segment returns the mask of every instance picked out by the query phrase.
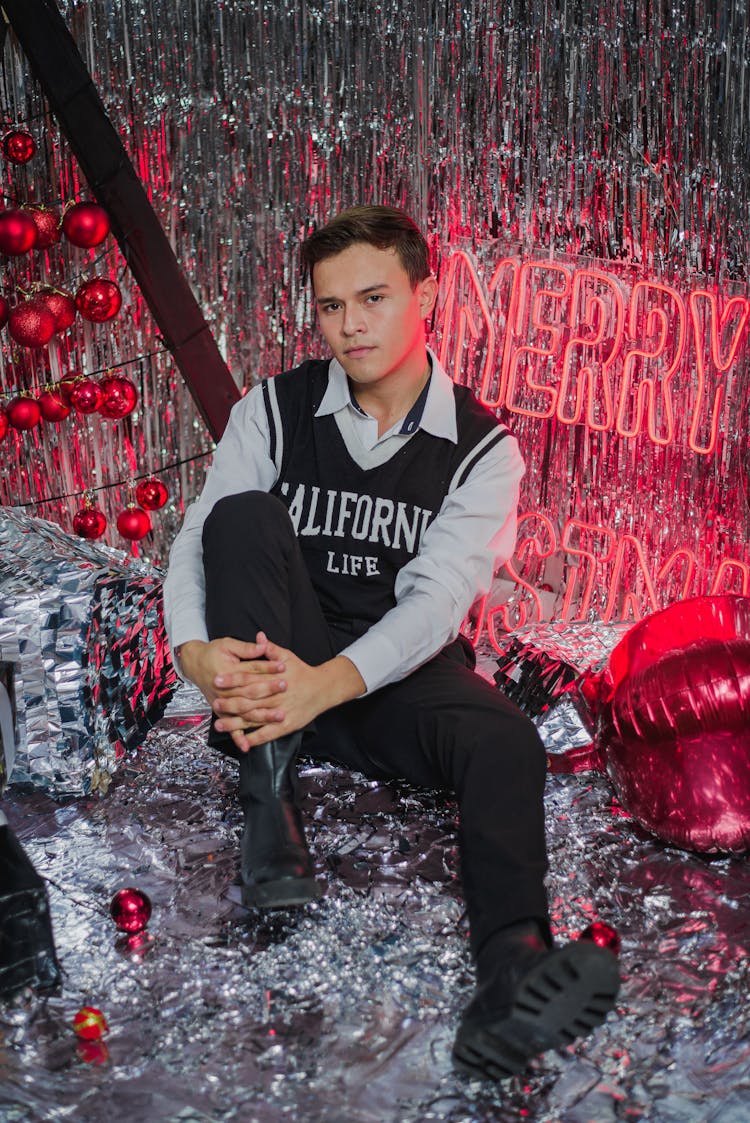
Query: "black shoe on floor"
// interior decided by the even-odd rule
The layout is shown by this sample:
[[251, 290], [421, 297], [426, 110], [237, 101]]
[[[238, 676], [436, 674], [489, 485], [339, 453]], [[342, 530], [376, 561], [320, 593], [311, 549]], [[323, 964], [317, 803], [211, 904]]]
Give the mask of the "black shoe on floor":
[[564, 1046], [601, 1024], [614, 1005], [620, 982], [617, 961], [613, 953], [587, 941], [573, 942], [554, 950], [541, 925], [534, 920], [517, 923], [494, 934], [480, 951], [477, 965], [478, 987], [462, 1017], [453, 1047], [453, 1061], [458, 1069], [472, 1076], [501, 1081], [522, 1071], [530, 1058], [549, 1049]]
[[270, 909], [302, 905], [321, 897], [322, 891], [314, 877], [312, 862], [305, 840], [301, 816], [296, 800], [296, 777], [295, 760], [303, 735], [298, 733], [250, 749], [240, 760], [240, 778], [239, 797], [246, 817], [241, 846], [242, 900], [247, 907]]

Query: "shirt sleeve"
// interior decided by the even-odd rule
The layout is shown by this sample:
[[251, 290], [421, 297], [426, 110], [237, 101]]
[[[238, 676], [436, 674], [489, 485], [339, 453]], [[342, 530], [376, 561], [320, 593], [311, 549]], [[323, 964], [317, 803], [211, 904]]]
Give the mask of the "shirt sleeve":
[[525, 468], [516, 439], [508, 436], [488, 451], [473, 468], [465, 481], [446, 497], [436, 518], [426, 531], [418, 554], [399, 572], [395, 586], [396, 605], [361, 637], [341, 652], [354, 663], [365, 682], [368, 693], [407, 676], [455, 638], [473, 601], [488, 591], [496, 568], [512, 556], [516, 541], [519, 486]]
[[[171, 650], [190, 640], [208, 640], [205, 622], [205, 591], [203, 565], [202, 532], [204, 522], [217, 501], [226, 496], [250, 490], [269, 491], [277, 479], [277, 470], [270, 453], [270, 434], [261, 386], [255, 387], [232, 408], [228, 425], [217, 447], [200, 496], [189, 508], [182, 527], [170, 550], [168, 569], [164, 584], [165, 622]], [[179, 672], [178, 659], [174, 664]]]

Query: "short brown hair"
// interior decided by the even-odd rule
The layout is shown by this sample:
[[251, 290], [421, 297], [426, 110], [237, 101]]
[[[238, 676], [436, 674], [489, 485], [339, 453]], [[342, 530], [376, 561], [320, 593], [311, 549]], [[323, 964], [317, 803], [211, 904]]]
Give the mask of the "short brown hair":
[[430, 275], [429, 250], [423, 234], [410, 217], [400, 209], [378, 205], [365, 205], [352, 207], [342, 211], [321, 228], [315, 231], [303, 242], [301, 251], [303, 264], [309, 269], [311, 277], [315, 264], [339, 253], [355, 243], [367, 243], [381, 249], [395, 248], [404, 269], [409, 277], [413, 289], [419, 282]]

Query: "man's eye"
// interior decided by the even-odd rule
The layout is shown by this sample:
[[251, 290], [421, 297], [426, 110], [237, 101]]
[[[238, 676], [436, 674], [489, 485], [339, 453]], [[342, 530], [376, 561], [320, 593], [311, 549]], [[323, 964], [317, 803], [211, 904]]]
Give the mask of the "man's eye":
[[371, 294], [368, 298], [369, 301], [374, 302], [379, 302], [383, 299], [382, 294]]

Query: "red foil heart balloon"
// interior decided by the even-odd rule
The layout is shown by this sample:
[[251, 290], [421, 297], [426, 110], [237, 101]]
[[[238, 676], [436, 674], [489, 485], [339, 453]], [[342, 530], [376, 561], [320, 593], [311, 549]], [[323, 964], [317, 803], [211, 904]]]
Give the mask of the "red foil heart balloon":
[[704, 852], [741, 852], [750, 847], [750, 597], [726, 596], [690, 598], [649, 616], [636, 625], [612, 651], [602, 680], [603, 698], [597, 742], [609, 776], [624, 808], [642, 825], [668, 843]]

